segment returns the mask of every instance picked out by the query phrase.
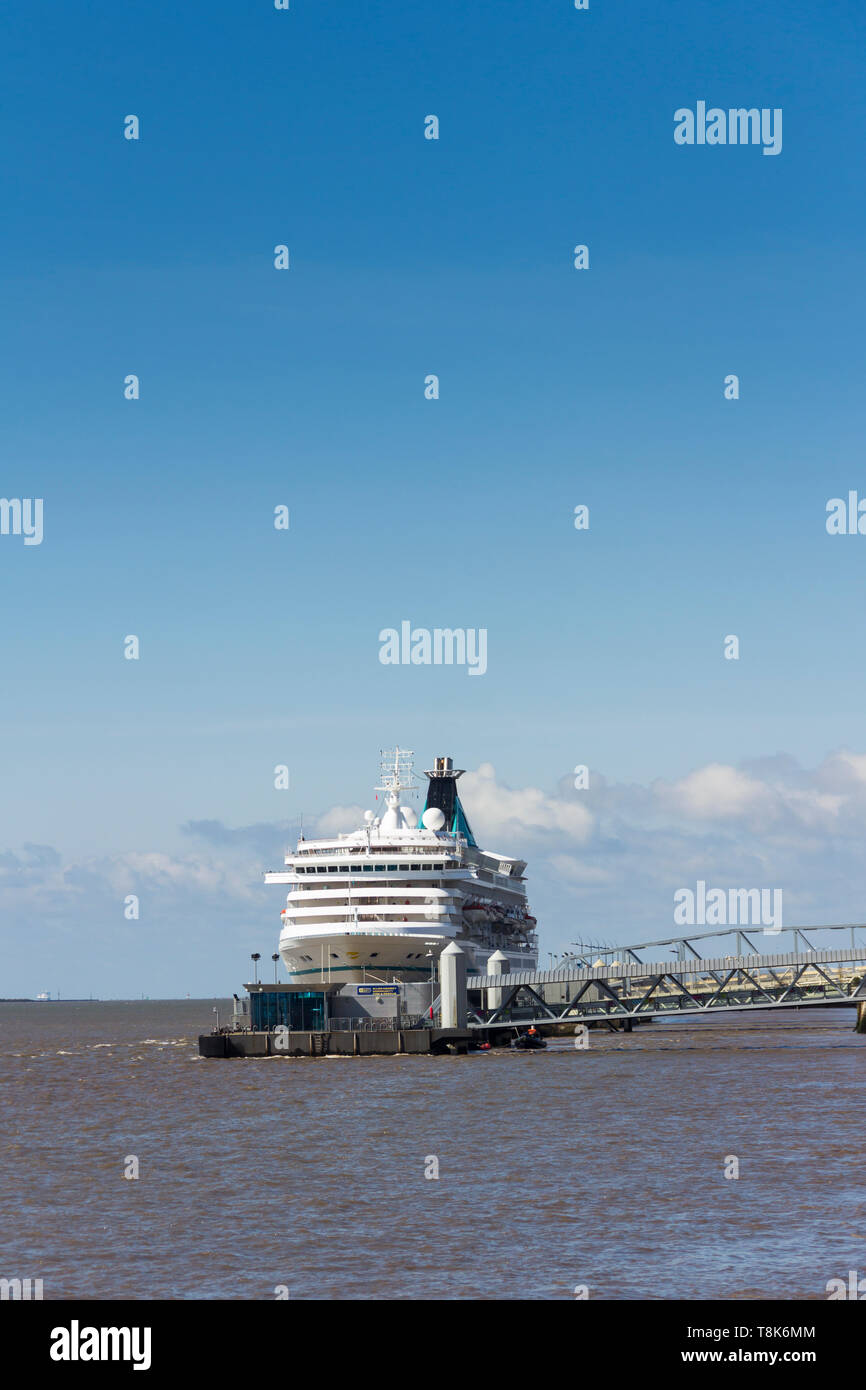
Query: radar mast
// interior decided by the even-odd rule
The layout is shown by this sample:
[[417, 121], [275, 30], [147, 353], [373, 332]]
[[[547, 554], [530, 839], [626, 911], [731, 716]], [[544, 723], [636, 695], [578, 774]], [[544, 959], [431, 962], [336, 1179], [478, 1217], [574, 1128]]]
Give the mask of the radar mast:
[[418, 783], [414, 773], [413, 751], [397, 748], [393, 750], [380, 750], [380, 784], [374, 789], [378, 792], [399, 794], [404, 791], [415, 793], [418, 789]]

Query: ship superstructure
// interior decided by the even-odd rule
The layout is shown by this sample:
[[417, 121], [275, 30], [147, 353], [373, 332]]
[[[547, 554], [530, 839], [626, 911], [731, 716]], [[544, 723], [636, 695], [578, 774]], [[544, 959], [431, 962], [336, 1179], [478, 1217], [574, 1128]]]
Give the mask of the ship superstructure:
[[279, 945], [282, 961], [292, 981], [398, 981], [428, 978], [439, 952], [454, 939], [467, 953], [470, 973], [483, 973], [490, 955], [501, 950], [512, 971], [537, 967], [535, 920], [528, 911], [523, 860], [479, 848], [460, 801], [456, 784], [463, 771], [454, 768], [450, 757], [437, 757], [427, 776], [426, 801], [420, 817], [403, 799], [416, 791], [411, 752], [399, 748], [382, 754], [380, 783], [376, 790], [384, 799], [384, 813], [365, 812], [363, 827], [332, 839], [299, 840], [295, 851], [286, 854], [284, 871], [266, 873], [264, 881], [288, 886]]

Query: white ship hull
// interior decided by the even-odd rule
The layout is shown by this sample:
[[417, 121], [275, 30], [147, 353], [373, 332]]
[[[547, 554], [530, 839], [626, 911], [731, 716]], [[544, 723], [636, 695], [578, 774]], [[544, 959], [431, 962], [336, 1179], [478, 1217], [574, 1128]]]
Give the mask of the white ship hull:
[[[404, 927], [393, 931], [384, 930], [372, 933], [359, 930], [318, 936], [299, 936], [293, 931], [283, 931], [279, 943], [280, 956], [287, 973], [293, 982], [327, 980], [351, 982], [429, 979], [441, 952], [455, 937]], [[470, 973], [484, 974], [492, 948], [462, 937], [456, 940], [467, 955], [467, 965]], [[536, 969], [538, 952], [528, 947], [505, 951], [510, 971]]]

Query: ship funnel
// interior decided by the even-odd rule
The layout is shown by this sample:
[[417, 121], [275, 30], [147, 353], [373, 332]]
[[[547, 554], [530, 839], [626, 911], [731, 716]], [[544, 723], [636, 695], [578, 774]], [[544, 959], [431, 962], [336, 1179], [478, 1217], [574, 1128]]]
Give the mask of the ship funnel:
[[[443, 814], [445, 830], [452, 833], [461, 833], [473, 847], [476, 843], [458, 796], [456, 782], [463, 774], [463, 770], [454, 768], [452, 758], [445, 756], [435, 757], [433, 768], [426, 771], [428, 787], [424, 812], [436, 808]], [[426, 822], [422, 813], [422, 823]]]

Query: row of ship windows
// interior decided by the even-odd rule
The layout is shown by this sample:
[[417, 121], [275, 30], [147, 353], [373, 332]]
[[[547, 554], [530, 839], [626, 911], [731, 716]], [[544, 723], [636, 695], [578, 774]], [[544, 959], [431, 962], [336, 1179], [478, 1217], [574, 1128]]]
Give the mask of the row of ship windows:
[[417, 871], [433, 872], [443, 867], [432, 863], [413, 863], [409, 865], [386, 864], [364, 864], [317, 866], [313, 867], [295, 866], [295, 872], [302, 874], [308, 873], [315, 874], [330, 873], [335, 874], [358, 873], [364, 872], [403, 873], [409, 869]]
[[297, 856], [309, 860], [316, 856], [332, 857], [336, 855], [350, 857], [356, 852], [382, 857], [393, 857], [395, 854], [409, 856], [420, 853], [423, 848], [432, 848], [446, 859], [459, 860], [460, 855], [441, 847], [428, 844], [422, 847], [416, 844], [403, 846], [391, 844], [383, 847], [377, 845], [364, 847], [358, 846], [343, 848], [337, 845], [314, 850], [297, 847]]

